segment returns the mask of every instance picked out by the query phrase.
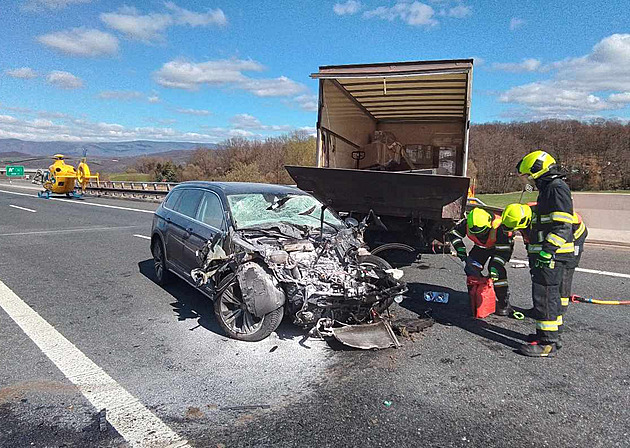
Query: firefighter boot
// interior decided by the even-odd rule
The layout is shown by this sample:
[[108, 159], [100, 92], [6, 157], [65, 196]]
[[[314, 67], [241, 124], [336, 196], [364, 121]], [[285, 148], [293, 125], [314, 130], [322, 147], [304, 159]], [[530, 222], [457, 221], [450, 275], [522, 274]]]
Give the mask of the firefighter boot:
[[[530, 343], [538, 342], [540, 338], [539, 334], [532, 333], [528, 335], [527, 334], [526, 341]], [[558, 339], [555, 344], [556, 344], [556, 349], [559, 350], [561, 349], [563, 345], [562, 335], [559, 331], [558, 338]]]
[[498, 288], [494, 291], [496, 291], [497, 300], [496, 305], [495, 315], [502, 316], [507, 316], [512, 314], [513, 310], [509, 303], [509, 299], [510, 295], [508, 288]]
[[530, 357], [552, 357], [556, 355], [557, 349], [557, 343], [553, 342], [549, 343], [544, 343], [537, 341], [527, 344], [522, 344], [517, 351], [519, 354]]

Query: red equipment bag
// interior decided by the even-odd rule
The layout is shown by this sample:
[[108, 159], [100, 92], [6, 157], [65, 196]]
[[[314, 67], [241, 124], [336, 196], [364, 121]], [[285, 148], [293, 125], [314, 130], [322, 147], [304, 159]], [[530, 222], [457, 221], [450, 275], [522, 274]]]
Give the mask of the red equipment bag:
[[496, 295], [494, 289], [492, 278], [468, 276], [467, 279], [467, 284], [473, 317], [478, 318], [484, 318], [495, 312], [496, 308]]

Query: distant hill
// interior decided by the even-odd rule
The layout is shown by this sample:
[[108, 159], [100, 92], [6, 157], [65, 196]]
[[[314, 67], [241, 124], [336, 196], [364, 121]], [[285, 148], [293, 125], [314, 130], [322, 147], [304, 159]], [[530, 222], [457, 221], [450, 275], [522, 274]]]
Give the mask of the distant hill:
[[[160, 142], [138, 141], [115, 143], [87, 143], [47, 142], [32, 142], [13, 139], [0, 139], [0, 167], [10, 163], [22, 165], [28, 168], [47, 168], [52, 162], [51, 155], [60, 153], [66, 156], [71, 164], [76, 165], [77, 160], [82, 156], [83, 148], [88, 148], [88, 162], [93, 164], [92, 170], [111, 173], [123, 172], [129, 167], [133, 167], [138, 158], [147, 157], [154, 157], [168, 159], [179, 165], [186, 163], [194, 151], [200, 147], [215, 149], [217, 145], [174, 142]], [[28, 160], [36, 157], [38, 160]]]
[[182, 150], [193, 150], [199, 147], [216, 148], [215, 144], [180, 142], [134, 141], [124, 142], [43, 142], [27, 141], [16, 139], [0, 139], [0, 153], [19, 153], [37, 156], [47, 156], [58, 153], [70, 156], [80, 156], [85, 148], [88, 152], [88, 156], [114, 158], [153, 155]]

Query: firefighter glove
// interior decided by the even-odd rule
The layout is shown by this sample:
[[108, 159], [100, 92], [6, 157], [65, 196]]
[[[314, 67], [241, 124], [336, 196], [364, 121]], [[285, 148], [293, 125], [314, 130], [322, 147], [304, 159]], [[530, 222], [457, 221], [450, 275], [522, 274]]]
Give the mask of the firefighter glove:
[[548, 253], [548, 252], [541, 250], [535, 263], [535, 267], [541, 269], [546, 267], [547, 268], [551, 267], [552, 262], [553, 258], [552, 254]]

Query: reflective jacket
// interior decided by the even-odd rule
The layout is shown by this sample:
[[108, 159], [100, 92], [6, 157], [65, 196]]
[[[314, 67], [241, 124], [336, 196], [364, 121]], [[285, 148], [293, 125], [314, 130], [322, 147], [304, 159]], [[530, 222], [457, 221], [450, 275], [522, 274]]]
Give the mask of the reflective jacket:
[[501, 224], [501, 217], [494, 214], [491, 229], [487, 232], [483, 234], [473, 234], [468, 231], [466, 219], [460, 220], [454, 228], [446, 234], [446, 237], [451, 243], [456, 250], [465, 246], [463, 239], [467, 236], [478, 247], [485, 249], [494, 251], [490, 263], [496, 263], [503, 266], [510, 260], [513, 250], [513, 233], [507, 230]]
[[554, 255], [557, 260], [570, 260], [574, 253], [574, 238], [573, 233], [574, 213], [570, 189], [561, 176], [556, 170], [552, 170], [535, 181], [539, 191], [536, 216], [532, 220], [532, 231], [528, 248], [530, 254], [544, 251]]
[[[588, 234], [587, 228], [580, 215], [576, 212], [574, 212], [573, 217], [572, 230], [573, 232], [574, 246], [583, 246], [583, 245]], [[519, 230], [528, 249], [531, 241], [532, 226]], [[536, 222], [537, 208], [537, 202], [528, 203], [532, 211], [532, 223]]]

